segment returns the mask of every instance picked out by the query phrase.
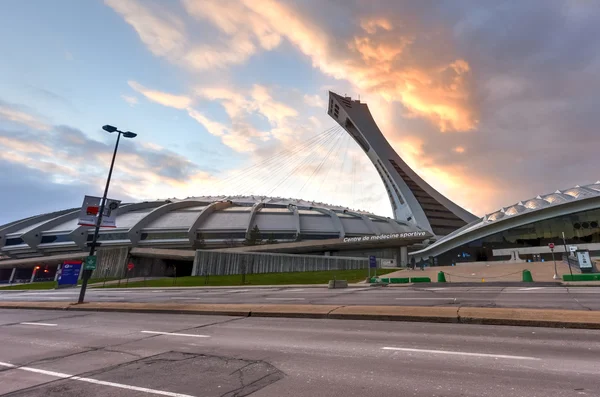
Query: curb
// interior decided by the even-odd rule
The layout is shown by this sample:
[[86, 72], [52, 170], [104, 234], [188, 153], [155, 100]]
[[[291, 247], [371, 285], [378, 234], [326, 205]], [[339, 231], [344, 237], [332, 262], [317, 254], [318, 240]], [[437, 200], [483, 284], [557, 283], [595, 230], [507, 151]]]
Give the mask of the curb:
[[115, 302], [93, 302], [81, 304], [57, 302], [0, 302], [0, 309], [59, 310], [82, 311], [142, 313], [240, 316], [245, 317], [268, 317], [361, 320], [418, 322], [472, 324], [564, 328], [600, 329], [600, 311], [568, 310], [515, 309], [503, 308], [443, 307], [377, 306], [306, 305], [244, 304], [158, 304]]

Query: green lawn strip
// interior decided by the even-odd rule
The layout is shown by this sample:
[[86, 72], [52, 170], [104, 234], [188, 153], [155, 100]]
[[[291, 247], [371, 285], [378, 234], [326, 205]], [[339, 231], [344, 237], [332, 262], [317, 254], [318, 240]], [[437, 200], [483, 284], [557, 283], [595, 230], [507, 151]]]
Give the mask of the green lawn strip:
[[24, 284], [14, 285], [9, 286], [9, 285], [4, 286], [4, 285], [0, 286], [0, 290], [35, 290], [54, 289], [57, 283], [53, 281], [48, 281], [44, 282], [37, 282]]
[[[88, 281], [88, 285], [95, 284], [99, 284], [104, 282], [105, 281], [107, 282], [120, 279], [117, 277], [107, 277], [105, 278], [90, 278]], [[78, 280], [78, 285], [80, 285], [82, 284], [82, 280]]]
[[[0, 290], [38, 290], [55, 289], [57, 285], [57, 282], [51, 281], [46, 281], [44, 282], [36, 282], [24, 284], [16, 285], [0, 285]], [[93, 278], [88, 280], [88, 284], [101, 283], [105, 282], [103, 278]], [[118, 278], [106, 278], [106, 281], [116, 280]], [[77, 284], [81, 285], [82, 281], [80, 279]]]
[[[365, 280], [368, 274], [366, 269], [360, 269], [358, 270], [322, 271], [312, 272], [299, 272], [277, 273], [254, 274], [245, 276], [245, 284], [242, 284], [242, 275], [216, 276], [211, 276], [207, 279], [203, 276], [180, 277], [176, 279], [172, 278], [165, 278], [134, 282], [130, 282], [127, 286], [128, 288], [143, 287], [176, 287], [199, 286], [230, 286], [253, 285], [281, 285], [304, 284], [326, 284], [330, 280], [334, 279], [341, 280], [346, 280], [350, 283], [354, 283]], [[382, 275], [396, 271], [399, 269], [377, 269], [377, 274]], [[104, 288], [124, 288], [126, 284], [122, 281], [120, 286], [113, 284], [104, 286]]]

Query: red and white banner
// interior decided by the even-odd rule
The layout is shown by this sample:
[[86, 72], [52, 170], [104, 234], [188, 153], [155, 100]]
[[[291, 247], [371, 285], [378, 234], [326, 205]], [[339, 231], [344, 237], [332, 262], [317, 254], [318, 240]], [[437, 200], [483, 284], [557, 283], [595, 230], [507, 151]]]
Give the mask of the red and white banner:
[[[100, 210], [101, 202], [101, 197], [89, 196], [86, 195], [83, 202], [80, 213], [78, 225], [95, 227]], [[116, 228], [116, 216], [120, 201], [107, 198], [100, 227]]]

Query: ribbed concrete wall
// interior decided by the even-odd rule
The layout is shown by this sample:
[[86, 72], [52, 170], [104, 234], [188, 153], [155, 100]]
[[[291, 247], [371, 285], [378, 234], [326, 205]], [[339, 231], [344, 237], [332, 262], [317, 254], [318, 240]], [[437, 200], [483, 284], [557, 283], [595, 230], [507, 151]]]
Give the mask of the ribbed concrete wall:
[[363, 269], [368, 267], [368, 258], [333, 257], [329, 256], [297, 255], [269, 253], [249, 253], [227, 252], [211, 250], [197, 250], [191, 275], [199, 276], [204, 275], [226, 275], [241, 274], [244, 267], [246, 274], [282, 272], [299, 272], [333, 270]]
[[97, 250], [97, 267], [92, 276], [93, 277], [122, 277], [124, 273], [129, 252], [129, 248], [116, 248], [102, 249], [103, 248]]

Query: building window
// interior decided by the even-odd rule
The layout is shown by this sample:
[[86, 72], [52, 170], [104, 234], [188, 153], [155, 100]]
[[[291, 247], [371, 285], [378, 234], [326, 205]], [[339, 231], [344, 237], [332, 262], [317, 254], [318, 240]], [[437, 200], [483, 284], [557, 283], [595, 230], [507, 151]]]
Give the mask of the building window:
[[24, 242], [20, 237], [18, 238], [10, 238], [6, 240], [6, 244], [4, 245], [8, 246], [19, 245], [24, 243]]

